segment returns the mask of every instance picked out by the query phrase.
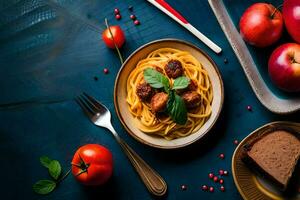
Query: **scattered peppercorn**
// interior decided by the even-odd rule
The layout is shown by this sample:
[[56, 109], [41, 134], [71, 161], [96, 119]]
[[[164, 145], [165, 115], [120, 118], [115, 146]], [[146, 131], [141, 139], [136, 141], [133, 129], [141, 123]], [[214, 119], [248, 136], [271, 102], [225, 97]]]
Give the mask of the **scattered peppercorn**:
[[228, 64], [228, 59], [226, 57], [224, 60], [225, 65], [227, 62]]
[[220, 169], [219, 171], [219, 175], [222, 175], [220, 176], [224, 175], [224, 170]]
[[95, 76], [94, 79], [96, 81], [98, 81], [98, 77]]
[[216, 182], [218, 181], [218, 177], [216, 176], [214, 176], [213, 181]]
[[136, 18], [136, 16], [132, 14], [131, 16], [130, 14], [130, 18], [133, 20], [137, 19]]
[[133, 11], [133, 6], [130, 5], [128, 8], [129, 11]]
[[106, 75], [107, 74], [109, 73], [109, 70], [106, 68], [104, 68], [103, 71]]
[[224, 159], [225, 157], [225, 156], [222, 152], [220, 155], [219, 153], [219, 158]]
[[228, 171], [224, 170], [224, 175], [227, 176], [228, 175]]
[[234, 140], [234, 144], [237, 145], [239, 144], [239, 141], [238, 140]]
[[220, 189], [222, 192], [225, 192], [225, 187], [223, 186], [221, 186]]
[[134, 24], [137, 25], [141, 24], [140, 23], [139, 20], [134, 20]]
[[116, 15], [120, 13], [119, 9], [117, 7], [116, 9], [115, 7], [114, 12]]
[[224, 182], [223, 178], [222, 180], [221, 178], [219, 181], [220, 184], [223, 184]]
[[209, 187], [209, 191], [212, 192], [214, 192], [214, 187], [210, 186], [212, 187]]
[[202, 188], [203, 191], [207, 191], [208, 190], [208, 186], [207, 185], [203, 185]]
[[214, 178], [214, 174], [213, 173], [209, 173], [209, 177], [210, 179]]
[[252, 107], [249, 105], [248, 104], [247, 109], [248, 111], [252, 111]]
[[120, 14], [116, 14], [115, 17], [118, 21], [119, 20], [121, 19], [121, 15]]
[[187, 188], [187, 186], [185, 185], [181, 185], [181, 190], [186, 190]]

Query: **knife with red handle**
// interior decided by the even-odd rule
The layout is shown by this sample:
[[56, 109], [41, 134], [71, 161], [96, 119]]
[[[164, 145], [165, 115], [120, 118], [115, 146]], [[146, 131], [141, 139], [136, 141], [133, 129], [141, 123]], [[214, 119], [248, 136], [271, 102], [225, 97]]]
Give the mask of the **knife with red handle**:
[[164, 0], [146, 0], [162, 11], [180, 24], [188, 30], [198, 38], [205, 44], [209, 47], [216, 53], [220, 53], [222, 50], [221, 48], [194, 27], [180, 14], [173, 8]]

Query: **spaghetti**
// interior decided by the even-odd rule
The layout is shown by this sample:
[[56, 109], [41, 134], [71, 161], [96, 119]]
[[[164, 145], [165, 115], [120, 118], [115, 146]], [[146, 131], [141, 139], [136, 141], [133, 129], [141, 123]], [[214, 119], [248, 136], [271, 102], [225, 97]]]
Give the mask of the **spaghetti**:
[[[203, 126], [210, 116], [212, 111], [211, 106], [213, 98], [213, 93], [211, 83], [207, 72], [199, 61], [188, 52], [170, 48], [162, 48], [152, 52], [144, 59], [138, 62], [138, 63], [127, 79], [127, 97], [126, 99], [129, 106], [129, 109], [133, 116], [139, 121], [138, 128], [145, 133], [163, 137], [168, 140], [187, 136], [199, 130]], [[187, 123], [183, 125], [176, 124], [170, 117], [166, 116], [162, 117], [158, 117], [155, 113], [151, 112], [150, 104], [146, 102], [141, 101], [136, 93], [136, 89], [138, 84], [145, 82], [143, 74], [144, 70], [148, 68], [154, 68], [164, 73], [164, 67], [169, 60], [176, 60], [180, 61], [184, 70], [184, 76], [188, 77], [192, 81], [197, 85], [196, 91], [201, 97], [201, 101], [200, 105], [193, 109], [188, 111], [187, 117], [188, 115]], [[174, 79], [169, 79], [171, 86], [173, 83]]]

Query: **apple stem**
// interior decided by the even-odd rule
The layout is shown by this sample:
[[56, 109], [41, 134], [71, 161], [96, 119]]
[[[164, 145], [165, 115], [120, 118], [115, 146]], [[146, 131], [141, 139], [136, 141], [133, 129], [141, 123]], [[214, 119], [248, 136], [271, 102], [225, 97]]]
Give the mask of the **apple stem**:
[[280, 11], [278, 10], [284, 5], [282, 4], [281, 4], [275, 8], [271, 15], [272, 20], [273, 19], [276, 12], [276, 11]]

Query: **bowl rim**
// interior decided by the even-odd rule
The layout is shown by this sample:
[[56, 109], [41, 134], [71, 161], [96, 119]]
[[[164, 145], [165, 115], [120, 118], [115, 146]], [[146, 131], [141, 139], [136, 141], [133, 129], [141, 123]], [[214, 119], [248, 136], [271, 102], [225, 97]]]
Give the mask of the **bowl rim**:
[[[130, 54], [126, 60], [125, 60], [116, 76], [114, 87], [114, 105], [116, 113], [119, 119], [119, 120], [127, 132], [134, 138], [143, 144], [145, 144], [152, 147], [163, 149], [176, 149], [184, 147], [189, 145], [197, 141], [206, 135], [212, 128], [215, 124], [220, 115], [221, 112], [223, 107], [224, 101], [224, 86], [222, 78], [219, 70], [216, 64], [213, 60], [208, 54], [198, 47], [191, 43], [180, 39], [172, 38], [163, 38], [165, 39], [160, 39], [154, 40], [143, 45], [138, 48]], [[195, 49], [204, 55], [209, 61], [212, 65], [218, 76], [219, 81], [221, 88], [221, 97], [220, 108], [219, 108], [214, 120], [212, 122], [210, 126], [200, 135], [193, 140], [183, 144], [171, 146], [163, 146], [151, 143], [135, 135], [132, 130], [128, 127], [123, 118], [120, 111], [118, 103], [117, 90], [117, 88], [119, 81], [120, 76], [127, 63], [136, 53], [145, 48], [151, 45], [156, 43], [160, 43], [161, 42], [175, 42], [183, 44], [191, 47]]]

